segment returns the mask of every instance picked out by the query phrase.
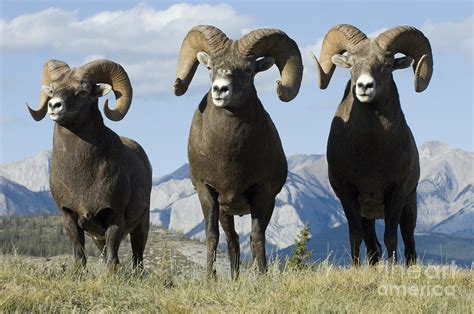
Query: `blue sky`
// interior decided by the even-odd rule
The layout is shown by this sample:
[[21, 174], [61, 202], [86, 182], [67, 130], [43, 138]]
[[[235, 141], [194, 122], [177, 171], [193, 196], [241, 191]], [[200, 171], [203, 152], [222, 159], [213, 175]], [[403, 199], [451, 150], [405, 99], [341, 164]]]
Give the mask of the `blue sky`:
[[394, 72], [400, 95], [403, 111], [419, 145], [428, 140], [440, 140], [465, 150], [473, 151], [473, 69], [474, 63], [473, 38], [474, 28], [473, 5], [471, 1], [231, 1], [224, 2], [118, 1], [24, 1], [2, 0], [0, 10], [1, 132], [0, 163], [9, 162], [29, 157], [41, 150], [51, 149], [53, 122], [47, 117], [40, 122], [33, 121], [24, 107], [24, 101], [36, 108], [39, 96], [43, 63], [52, 58], [67, 62], [71, 66], [79, 66], [95, 58], [106, 58], [122, 64], [130, 75], [134, 89], [134, 97], [131, 109], [125, 119], [119, 122], [106, 121], [107, 125], [119, 134], [133, 138], [140, 142], [147, 152], [154, 167], [154, 176], [159, 176], [172, 171], [187, 161], [186, 152], [188, 131], [193, 113], [209, 85], [206, 71], [200, 67], [186, 95], [177, 98], [172, 92], [177, 56], [183, 38], [191, 27], [198, 24], [210, 24], [219, 27], [230, 37], [236, 39], [254, 28], [269, 27], [282, 29], [298, 43], [303, 56], [305, 70], [300, 94], [290, 103], [279, 102], [275, 92], [275, 81], [280, 77], [275, 67], [257, 77], [256, 84], [260, 98], [277, 126], [287, 155], [299, 153], [324, 153], [331, 121], [349, 76], [347, 69], [337, 68], [328, 90], [317, 89], [314, 64], [309, 56], [309, 50], [318, 55], [322, 38], [331, 27], [340, 23], [353, 24], [370, 36], [397, 25], [411, 25], [421, 29], [431, 41], [434, 57], [434, 74], [430, 85], [424, 93], [414, 93], [412, 69]]

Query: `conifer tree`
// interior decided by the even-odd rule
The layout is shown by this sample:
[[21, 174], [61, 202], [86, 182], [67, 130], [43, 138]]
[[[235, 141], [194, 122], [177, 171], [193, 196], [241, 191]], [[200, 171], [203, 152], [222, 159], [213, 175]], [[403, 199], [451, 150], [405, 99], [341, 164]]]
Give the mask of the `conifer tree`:
[[300, 232], [295, 242], [295, 247], [292, 256], [288, 259], [287, 266], [294, 269], [301, 269], [307, 266], [306, 261], [312, 256], [313, 252], [312, 250], [308, 250], [307, 245], [308, 240], [309, 242], [310, 236], [310, 228], [308, 224], [305, 224], [304, 228]]

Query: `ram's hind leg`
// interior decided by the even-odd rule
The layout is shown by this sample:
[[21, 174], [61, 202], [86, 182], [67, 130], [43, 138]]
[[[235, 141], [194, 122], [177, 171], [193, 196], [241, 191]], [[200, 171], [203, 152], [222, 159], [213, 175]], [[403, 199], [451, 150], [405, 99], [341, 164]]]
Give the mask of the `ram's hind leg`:
[[145, 248], [147, 241], [149, 229], [149, 217], [144, 217], [140, 223], [135, 228], [130, 234], [130, 238], [132, 250], [132, 265], [133, 269], [139, 268], [143, 270], [143, 256]]
[[367, 258], [370, 265], [375, 265], [379, 260], [382, 254], [381, 246], [378, 240], [376, 235], [375, 224], [375, 219], [368, 219], [361, 217], [362, 227], [362, 231], [364, 242], [366, 246], [367, 250]]
[[106, 244], [105, 240], [99, 239], [95, 238], [97, 237], [92, 237], [92, 239], [95, 244], [100, 252], [100, 257], [104, 259], [105, 259], [106, 255]]

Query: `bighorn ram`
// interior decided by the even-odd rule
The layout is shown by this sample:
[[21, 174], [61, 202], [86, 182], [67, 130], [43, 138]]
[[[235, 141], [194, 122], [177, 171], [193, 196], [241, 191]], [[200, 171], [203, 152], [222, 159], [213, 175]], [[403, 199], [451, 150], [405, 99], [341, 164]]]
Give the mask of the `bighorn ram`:
[[[337, 25], [328, 32], [324, 39], [319, 63], [314, 54], [319, 76], [319, 87], [324, 90], [328, 85], [336, 66], [350, 68], [352, 78], [347, 84], [343, 97], [332, 122], [327, 148], [327, 155], [330, 183], [342, 203], [349, 226], [352, 261], [357, 265], [359, 261], [359, 248], [363, 238], [366, 245], [370, 264], [376, 263], [381, 256], [381, 248], [375, 233], [375, 219], [383, 218], [385, 222], [384, 240], [390, 261], [396, 261], [397, 231], [399, 223], [405, 247], [406, 264], [416, 263], [414, 232], [417, 214], [416, 191], [420, 172], [418, 152], [413, 136], [406, 122], [400, 106], [399, 97], [392, 73], [395, 70], [409, 67], [412, 62], [415, 75], [414, 83], [416, 92], [422, 92], [428, 85], [432, 75], [432, 54], [429, 40], [416, 28], [405, 26], [396, 27], [386, 31], [374, 39], [367, 38], [365, 34], [352, 25]], [[396, 53], [404, 53], [406, 57], [394, 58]]]
[[219, 220], [225, 232], [231, 264], [231, 271], [234, 278], [238, 275], [240, 258], [239, 239], [234, 227], [234, 215], [251, 214], [252, 221], [251, 238], [251, 252], [261, 272], [266, 271], [265, 240], [265, 232], [274, 208], [275, 198], [286, 181], [287, 171], [287, 163], [278, 133], [270, 117], [259, 100], [254, 84], [254, 77], [257, 73], [268, 70], [275, 62], [280, 71], [282, 80], [277, 82], [277, 93], [281, 101], [291, 101], [298, 93], [302, 77], [302, 64], [300, 52], [295, 42], [282, 31], [275, 29], [257, 29], [235, 41], [231, 40], [217, 27], [200, 25], [190, 30], [182, 43], [177, 68], [177, 76], [174, 86], [175, 95], [185, 94], [199, 63], [209, 70], [211, 81], [211, 87], [200, 103], [195, 113], [191, 127], [188, 145], [188, 154], [192, 181], [199, 196], [204, 216], [207, 248], [207, 271], [210, 276], [215, 274], [214, 265], [219, 236]]
[[151, 168], [147, 155], [140, 145], [131, 139], [121, 137], [105, 126], [98, 105], [98, 98], [113, 90], [117, 100], [116, 109], [110, 109], [106, 100], [104, 106], [105, 115], [111, 120], [119, 122], [126, 114], [132, 101], [132, 89], [127, 73], [119, 64], [106, 60], [96, 60], [77, 68], [70, 68], [66, 63], [56, 60], [51, 60], [44, 65], [41, 97], [38, 111], [28, 108], [33, 118], [37, 121], [42, 120], [47, 112], [55, 124], [51, 165], [50, 186], [52, 195], [61, 213], [63, 224], [74, 246], [74, 256], [77, 264], [81, 263], [85, 268], [86, 260], [84, 248], [84, 230], [90, 235], [101, 252], [106, 251], [106, 258], [109, 268], [114, 269], [118, 261], [118, 251], [121, 240], [130, 233], [133, 256], [133, 267], [142, 266], [144, 248], [148, 237], [149, 221], [149, 205], [152, 180]]

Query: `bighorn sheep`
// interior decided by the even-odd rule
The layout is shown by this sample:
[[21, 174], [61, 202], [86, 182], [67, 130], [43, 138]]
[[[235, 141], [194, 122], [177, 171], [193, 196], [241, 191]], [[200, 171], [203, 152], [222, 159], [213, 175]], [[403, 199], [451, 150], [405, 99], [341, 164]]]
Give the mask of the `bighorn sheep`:
[[[405, 247], [406, 264], [416, 263], [416, 256], [414, 234], [417, 214], [416, 191], [420, 173], [418, 153], [414, 138], [406, 122], [400, 106], [399, 97], [392, 74], [394, 70], [408, 68], [413, 61], [415, 91], [421, 92], [427, 88], [432, 75], [432, 54], [429, 40], [416, 28], [405, 26], [396, 27], [384, 32], [374, 39], [367, 38], [365, 34], [352, 25], [337, 25], [326, 34], [323, 43], [319, 62], [313, 55], [319, 74], [319, 87], [324, 90], [328, 85], [336, 66], [350, 68], [352, 78], [347, 84], [343, 98], [337, 110], [331, 126], [327, 147], [327, 155], [330, 182], [344, 209], [349, 225], [351, 256], [354, 264], [359, 264], [359, 248], [363, 238], [366, 245], [370, 264], [376, 263], [381, 256], [381, 248], [375, 233], [375, 219], [385, 219], [384, 240], [391, 263], [396, 261], [397, 231], [399, 223]], [[404, 53], [405, 57], [395, 58], [395, 53]]]
[[235, 41], [231, 40], [217, 27], [200, 25], [191, 29], [183, 41], [178, 61], [176, 80], [174, 84], [175, 94], [179, 96], [185, 93], [200, 62], [210, 71], [211, 87], [200, 103], [195, 113], [191, 127], [188, 145], [188, 154], [191, 178], [199, 197], [204, 216], [207, 250], [207, 269], [209, 277], [215, 274], [214, 265], [219, 236], [219, 220], [225, 232], [233, 279], [238, 275], [240, 258], [239, 238], [234, 227], [234, 215], [251, 214], [252, 221], [251, 240], [251, 251], [260, 271], [266, 271], [265, 240], [265, 232], [274, 208], [275, 198], [286, 181], [287, 173], [287, 163], [278, 133], [270, 117], [259, 100], [254, 84], [254, 76], [258, 73], [267, 70], [275, 63], [280, 70], [282, 81], [277, 81], [277, 93], [281, 101], [291, 101], [298, 93], [302, 77], [302, 64], [300, 52], [295, 42], [282, 31], [275, 29], [257, 29]]
[[42, 120], [47, 112], [55, 124], [51, 165], [50, 186], [53, 199], [60, 210], [63, 224], [73, 244], [75, 262], [85, 267], [86, 263], [84, 230], [90, 235], [101, 252], [105, 250], [108, 267], [113, 270], [119, 262], [118, 251], [121, 240], [130, 233], [133, 256], [133, 267], [143, 267], [143, 254], [148, 235], [149, 223], [149, 207], [152, 178], [151, 168], [147, 155], [140, 145], [131, 139], [120, 137], [104, 125], [102, 116], [98, 108], [98, 98], [113, 90], [117, 100], [116, 109], [109, 108], [107, 99], [104, 105], [104, 113], [110, 120], [119, 121], [126, 115], [132, 101], [132, 88], [127, 73], [120, 65], [108, 60], [96, 60], [77, 68], [70, 68], [65, 62], [51, 59], [44, 67], [39, 109], [35, 110], [28, 108], [33, 118], [37, 121]]

